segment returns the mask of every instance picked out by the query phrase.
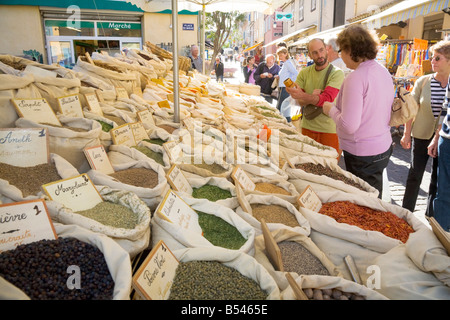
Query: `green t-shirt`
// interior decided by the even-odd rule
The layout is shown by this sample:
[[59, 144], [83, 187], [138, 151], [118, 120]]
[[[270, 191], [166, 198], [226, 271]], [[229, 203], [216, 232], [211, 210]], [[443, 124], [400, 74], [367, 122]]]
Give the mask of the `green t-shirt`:
[[[296, 80], [297, 85], [307, 93], [311, 95], [314, 89], [325, 89], [323, 85], [328, 67], [320, 71], [316, 71], [314, 65], [302, 68], [299, 73]], [[304, 116], [302, 119], [302, 127], [317, 132], [332, 133], [336, 133], [336, 126], [333, 119], [322, 113], [314, 119], [308, 121]], [[345, 76], [343, 70], [334, 67], [329, 76], [326, 86], [330, 86], [339, 90], [340, 88]]]

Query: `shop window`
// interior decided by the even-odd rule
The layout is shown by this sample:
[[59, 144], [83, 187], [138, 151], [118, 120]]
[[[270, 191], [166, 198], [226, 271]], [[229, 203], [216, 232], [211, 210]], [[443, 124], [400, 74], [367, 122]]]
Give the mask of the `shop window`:
[[70, 41], [50, 41], [50, 45], [51, 61], [52, 64], [55, 63], [67, 68], [70, 68], [73, 63], [72, 58], [71, 48], [71, 44]]
[[140, 50], [141, 48], [141, 44], [138, 42], [123, 42], [122, 44], [122, 48], [132, 49], [136, 49]]
[[97, 22], [98, 36], [111, 37], [141, 37], [141, 23], [117, 22]]
[[68, 20], [45, 20], [45, 30], [46, 36], [95, 36], [95, 26], [94, 22], [82, 21], [75, 21], [75, 22]]
[[443, 15], [442, 17], [437, 19], [435, 17], [432, 21], [431, 18], [429, 21], [425, 20], [424, 22], [423, 35], [423, 39], [428, 40], [438, 40], [438, 41], [442, 39], [442, 33], [436, 30], [441, 30], [443, 25]]

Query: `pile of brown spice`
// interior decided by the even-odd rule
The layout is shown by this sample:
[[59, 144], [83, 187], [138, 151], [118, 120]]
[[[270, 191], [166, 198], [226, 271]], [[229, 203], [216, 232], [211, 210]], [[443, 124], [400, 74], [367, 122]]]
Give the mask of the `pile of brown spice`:
[[255, 183], [255, 191], [259, 191], [265, 193], [278, 194], [287, 195], [291, 195], [288, 191], [283, 188], [271, 183], [265, 182], [261, 182], [259, 183]]
[[47, 163], [29, 167], [20, 167], [2, 163], [0, 163], [0, 179], [3, 179], [9, 182], [9, 184], [16, 186], [20, 190], [21, 190], [24, 197], [31, 195], [35, 195], [41, 191], [41, 185], [60, 180], [61, 178], [54, 163]]
[[153, 188], [157, 186], [159, 181], [158, 178], [158, 173], [151, 169], [145, 168], [131, 168], [123, 170], [118, 171], [108, 175], [123, 183], [131, 185], [138, 187], [149, 188]]
[[251, 204], [252, 211], [252, 215], [259, 221], [262, 219], [264, 219], [266, 223], [279, 223], [284, 224], [291, 227], [298, 227], [299, 224], [294, 214], [292, 213], [286, 208], [282, 206], [278, 205], [255, 204]]

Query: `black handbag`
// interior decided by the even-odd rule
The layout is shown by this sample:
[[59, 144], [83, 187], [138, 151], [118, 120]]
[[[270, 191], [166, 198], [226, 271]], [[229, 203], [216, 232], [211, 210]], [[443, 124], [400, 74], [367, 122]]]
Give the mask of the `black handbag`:
[[[308, 104], [310, 105], [303, 106], [302, 109], [302, 116], [306, 118], [307, 120], [311, 120], [315, 118], [321, 114], [323, 110], [321, 109], [323, 108], [314, 105]], [[333, 66], [330, 62], [330, 65], [327, 70], [325, 77], [323, 88], [322, 90], [325, 89], [328, 79], [330, 74], [333, 69]]]

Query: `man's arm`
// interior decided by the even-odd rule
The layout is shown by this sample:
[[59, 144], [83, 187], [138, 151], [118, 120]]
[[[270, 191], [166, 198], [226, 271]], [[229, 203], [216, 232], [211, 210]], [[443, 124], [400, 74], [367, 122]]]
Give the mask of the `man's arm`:
[[287, 92], [291, 95], [291, 97], [298, 101], [300, 105], [306, 105], [310, 104], [321, 107], [323, 106], [323, 103], [327, 101], [330, 102], [334, 101], [340, 90], [330, 86], [326, 87], [320, 95], [312, 94], [305, 93], [296, 83], [294, 88], [290, 87], [286, 88]]

